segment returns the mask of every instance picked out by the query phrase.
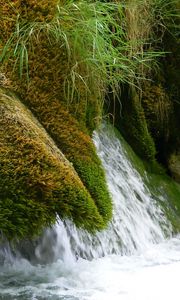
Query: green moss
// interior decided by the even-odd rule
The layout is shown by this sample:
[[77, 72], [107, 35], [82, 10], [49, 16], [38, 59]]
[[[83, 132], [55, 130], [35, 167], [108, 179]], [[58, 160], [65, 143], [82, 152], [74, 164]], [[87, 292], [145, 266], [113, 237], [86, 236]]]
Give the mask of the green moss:
[[[17, 194], [17, 205], [22, 193], [28, 203], [31, 200], [37, 203], [36, 199], [41, 200], [40, 210], [44, 204], [47, 207], [47, 201], [51, 203], [49, 210], [51, 214], [50, 220], [47, 219], [45, 211], [40, 211], [42, 218], [38, 217], [35, 222], [38, 229], [37, 220], [39, 220], [40, 228], [54, 222], [56, 212], [62, 218], [72, 218], [76, 225], [87, 229], [92, 232], [103, 229], [112, 216], [112, 205], [105, 181], [105, 176], [100, 161], [97, 156], [95, 148], [90, 137], [85, 133], [94, 130], [95, 118], [98, 112], [98, 106], [93, 93], [87, 102], [86, 92], [86, 88], [80, 79], [76, 84], [79, 90], [75, 95], [77, 99], [73, 98], [70, 102], [66, 99], [64, 91], [64, 85], [70, 66], [64, 47], [59, 48], [59, 44], [53, 41], [50, 43], [45, 34], [39, 33], [38, 40], [33, 41], [33, 48], [29, 50], [28, 62], [30, 82], [26, 81], [26, 74], [22, 74], [22, 81], [18, 76], [18, 70], [12, 74], [13, 62], [9, 61], [7, 65], [4, 65], [6, 76], [11, 79], [11, 88], [15, 90], [20, 95], [24, 102], [31, 110], [69, 160], [73, 164], [81, 179], [74, 175], [74, 177], [69, 172], [68, 179], [64, 178], [65, 170], [59, 168], [53, 172], [53, 179], [49, 177], [52, 172], [48, 167], [44, 161], [44, 156], [41, 162], [43, 169], [43, 178], [50, 181], [47, 191], [44, 186], [39, 180], [40, 174], [34, 169], [33, 178], [34, 182], [30, 188], [22, 191], [17, 188], [18, 179], [15, 177], [11, 183], [14, 193]], [[30, 176], [29, 171], [34, 162], [30, 161], [28, 165], [29, 170], [19, 174], [20, 180], [26, 182]], [[37, 233], [36, 226], [28, 232], [24, 232], [24, 236], [33, 233]], [[4, 198], [12, 200], [14, 195], [5, 194]], [[33, 147], [31, 151], [41, 156], [41, 149], [38, 154]], [[5, 234], [9, 237], [8, 230], [3, 229]], [[25, 149], [21, 149], [23, 154], [22, 159], [25, 154]], [[11, 154], [7, 152], [7, 157], [10, 158]], [[16, 145], [15, 141], [12, 141], [12, 145]], [[16, 236], [21, 236], [18, 232]], [[11, 169], [8, 176], [10, 177]], [[40, 220], [44, 217], [44, 221]]]
[[121, 97], [122, 102], [121, 105], [122, 105], [121, 114], [116, 109], [115, 124], [120, 131], [135, 151], [142, 159], [153, 162], [155, 159], [155, 154], [156, 152], [154, 142], [148, 130], [146, 121], [144, 113], [139, 97], [134, 88], [130, 88], [126, 86], [124, 88], [124, 92]]
[[[92, 92], [87, 92], [87, 88], [82, 80], [78, 77], [76, 81], [75, 91], [72, 98], [66, 97], [66, 91], [63, 84], [69, 80], [69, 72], [72, 67], [73, 62], [69, 61], [64, 44], [61, 45], [54, 40], [49, 41], [45, 32], [39, 32], [38, 39], [33, 39], [33, 47], [28, 48], [28, 65], [30, 82], [26, 81], [26, 74], [22, 74], [22, 78], [18, 79], [18, 69], [12, 74], [12, 68], [11, 61], [5, 64], [7, 77], [11, 77], [12, 87], [19, 94], [25, 105], [26, 104], [56, 143], [59, 148], [73, 165], [94, 202], [100, 216], [103, 220], [103, 225], [98, 228], [105, 226], [112, 216], [112, 205], [106, 184], [105, 176], [99, 159], [96, 153], [96, 150], [89, 135], [95, 127], [100, 111], [99, 101], [96, 100], [97, 96]], [[71, 199], [73, 196], [70, 189], [64, 194]], [[83, 65], [79, 64], [78, 67], [82, 69], [82, 73], [86, 72]], [[70, 86], [69, 94], [71, 91], [75, 86]], [[80, 224], [77, 217], [75, 223]], [[80, 199], [83, 195], [79, 195]], [[84, 220], [81, 225], [83, 226]]]
[[179, 199], [180, 193], [180, 185], [172, 180], [171, 178], [164, 174], [163, 176], [159, 175], [151, 174], [147, 183], [154, 197], [162, 208], [166, 215], [172, 226], [174, 234], [175, 233], [179, 233], [180, 229], [180, 203]]
[[168, 137], [168, 131], [167, 133], [169, 122], [169, 118], [170, 114], [172, 111], [172, 105], [170, 101], [161, 84], [157, 84], [148, 82], [144, 82], [142, 94], [142, 104], [143, 106], [148, 127], [155, 140], [159, 138], [163, 135], [167, 135]]
[[144, 82], [142, 94], [142, 104], [144, 111], [149, 132], [150, 132], [156, 146], [157, 155], [156, 156], [158, 161], [166, 166], [166, 162], [168, 155], [169, 151], [169, 147], [168, 145], [171, 132], [170, 120], [173, 114], [173, 106], [170, 100], [168, 95], [162, 85], [154, 82]]
[[75, 118], [73, 118], [58, 99], [54, 99], [50, 101], [45, 100], [39, 96], [33, 104], [31, 99], [28, 100], [31, 101], [31, 107], [41, 123], [51, 136], [70, 162], [72, 163], [83, 183], [88, 190], [96, 204], [99, 212], [102, 216], [105, 222], [109, 221], [112, 215], [112, 205], [105, 181], [105, 175], [100, 160], [97, 155], [95, 147], [92, 142], [91, 138], [81, 130], [81, 127]]
[[152, 196], [155, 201], [157, 206], [160, 206], [166, 217], [170, 222], [172, 226], [174, 233], [179, 233], [180, 229], [180, 184], [176, 183], [170, 177], [166, 175], [165, 171], [157, 164], [155, 166], [148, 162], [142, 161], [135, 153], [130, 146], [124, 139], [116, 129], [115, 131], [116, 135], [120, 140], [122, 145], [125, 150], [129, 160], [130, 160], [132, 165], [139, 173], [143, 179], [144, 182], [149, 189]]
[[77, 226], [80, 226], [92, 232], [103, 228], [105, 223], [97, 208], [93, 199], [85, 188], [71, 164], [67, 160], [41, 126], [27, 109], [14, 96], [6, 94], [6, 91], [1, 89], [0, 94], [0, 125], [2, 130], [0, 132], [0, 143], [1, 147], [0, 158], [0, 224], [1, 232], [10, 239], [27, 237], [31, 237], [41, 231], [43, 227], [54, 223], [57, 214], [62, 218], [69, 218], [73, 220]]
[[142, 159], [134, 152], [133, 147], [128, 144], [122, 136], [117, 128], [113, 128], [113, 130], [115, 133], [117, 137], [121, 142], [123, 145], [123, 147], [128, 154], [128, 158], [129, 158], [133, 165], [136, 169], [141, 175], [143, 178], [145, 172], [148, 172], [148, 174], [152, 174], [165, 175], [166, 173], [166, 169], [160, 164], [156, 161], [155, 160], [151, 161], [149, 161]]
[[75, 159], [73, 164], [79, 175], [84, 184], [90, 193], [95, 202], [99, 212], [106, 224], [111, 219], [112, 215], [112, 205], [110, 199], [109, 193], [108, 193], [104, 178], [105, 178], [104, 172], [101, 165], [100, 160], [99, 162], [97, 158], [96, 161], [95, 161], [84, 159], [77, 159], [79, 158]]
[[[63, 102], [68, 111], [77, 119], [84, 131], [91, 133], [95, 128], [102, 109], [99, 98], [98, 80], [91, 78], [90, 71], [87, 60], [89, 59], [81, 57], [82, 53], [82, 46], [85, 52], [84, 42], [79, 39], [79, 34], [76, 40], [74, 36], [76, 32], [72, 27], [75, 18], [71, 15], [64, 22], [61, 15], [58, 20], [52, 21], [56, 18], [58, 10], [62, 10], [62, 14], [68, 15], [68, 5], [57, 0], [51, 1], [42, 0], [38, 1], [29, 0], [24, 3], [17, 0], [11, 3], [2, 0], [3, 7], [1, 8], [0, 31], [1, 34], [0, 49], [4, 47], [9, 38], [13, 39], [13, 45], [6, 49], [8, 53], [3, 59], [3, 70], [6, 74], [6, 77], [11, 79], [11, 87], [16, 90], [22, 95], [25, 90], [29, 89], [29, 84], [27, 81], [27, 71], [31, 87], [29, 94], [32, 97], [36, 97], [37, 93], [43, 93], [46, 98], [55, 96]], [[90, 90], [86, 81], [92, 81]], [[57, 10], [57, 2], [60, 6]], [[49, 21], [51, 21], [51, 26], [49, 27]], [[19, 80], [19, 74], [22, 80]], [[11, 20], [10, 24], [7, 22]], [[16, 50], [12, 48], [15, 46]]]
[[180, 183], [180, 151], [179, 153], [175, 153], [171, 154], [171, 155], [169, 159], [169, 163], [168, 161], [170, 171], [173, 178], [179, 183]]
[[[1, 1], [0, 14], [0, 50], [5, 46], [6, 54], [3, 58], [3, 65], [2, 70], [11, 84], [11, 88], [17, 92], [23, 101], [30, 109], [72, 164], [78, 173], [69, 165], [59, 163], [42, 136], [40, 144], [40, 132], [38, 132], [38, 142], [33, 138], [34, 134], [32, 129], [27, 128], [31, 118], [24, 121], [23, 126], [14, 126], [22, 123], [16, 123], [17, 116], [15, 114], [7, 127], [6, 134], [1, 136], [2, 146], [6, 150], [1, 154], [2, 167], [1, 176], [5, 189], [1, 186], [3, 198], [2, 207], [3, 207], [2, 222], [11, 216], [12, 223], [18, 221], [18, 214], [13, 218], [11, 210], [19, 211], [14, 206], [28, 201], [30, 216], [33, 212], [33, 205], [37, 205], [36, 211], [38, 215], [34, 224], [43, 224], [54, 222], [56, 212], [62, 217], [71, 217], [77, 225], [92, 230], [104, 228], [112, 214], [112, 206], [105, 180], [105, 176], [94, 146], [89, 136], [97, 124], [102, 112], [102, 96], [108, 84], [116, 94], [119, 82], [133, 82], [136, 75], [143, 66], [140, 62], [145, 60], [145, 53], [138, 58], [143, 46], [140, 41], [146, 39], [146, 29], [144, 33], [140, 19], [140, 27], [142, 31], [136, 34], [136, 19], [138, 7], [131, 16], [131, 9], [128, 19], [128, 6], [125, 10], [123, 6], [89, 6], [88, 10], [85, 2], [80, 2], [80, 6], [68, 6], [72, 1], [59, 1], [63, 6], [58, 9], [63, 11], [53, 24], [57, 13], [56, 0], [31, 0], [23, 1], [17, 0], [13, 1]], [[150, 110], [143, 108], [140, 102], [140, 98], [132, 88], [129, 94], [122, 99], [122, 116], [116, 115], [115, 122], [130, 144], [141, 157], [155, 165], [155, 145], [151, 136], [154, 123], [154, 114], [150, 124], [147, 116], [154, 113]], [[18, 160], [22, 167], [17, 176], [11, 179], [12, 170], [15, 175], [18, 168]], [[10, 36], [14, 39], [8, 47], [6, 43]], [[134, 37], [139, 41], [133, 50]], [[115, 11], [118, 7], [120, 11], [117, 18]], [[142, 10], [146, 15], [147, 9], [143, 5]], [[103, 30], [97, 30], [101, 22]], [[6, 206], [11, 207], [10, 211], [6, 212]], [[125, 43], [126, 39], [131, 39], [130, 43]], [[50, 211], [49, 220], [46, 210]], [[147, 60], [154, 56], [152, 52]], [[1, 124], [5, 127], [4, 118]], [[36, 232], [34, 225], [32, 232]], [[17, 184], [23, 188], [18, 189]]]

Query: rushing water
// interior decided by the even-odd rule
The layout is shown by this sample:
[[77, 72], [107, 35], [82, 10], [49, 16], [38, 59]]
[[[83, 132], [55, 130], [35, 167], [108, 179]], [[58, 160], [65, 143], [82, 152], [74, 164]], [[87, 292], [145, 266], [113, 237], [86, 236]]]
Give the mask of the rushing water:
[[134, 168], [128, 159], [127, 154], [120, 142], [106, 126], [99, 133], [94, 134], [94, 141], [106, 172], [107, 180], [114, 204], [114, 210], [113, 219], [107, 230], [92, 236], [86, 232], [76, 229], [70, 221], [63, 222], [59, 220], [53, 229], [47, 229], [42, 237], [33, 245], [26, 241], [15, 250], [6, 245], [0, 251], [0, 300], [83, 300], [165, 300], [169, 299], [176, 300], [180, 299], [180, 293], [178, 287], [180, 275], [180, 237], [171, 237], [171, 226], [164, 216], [163, 212], [154, 199], [139, 173]]

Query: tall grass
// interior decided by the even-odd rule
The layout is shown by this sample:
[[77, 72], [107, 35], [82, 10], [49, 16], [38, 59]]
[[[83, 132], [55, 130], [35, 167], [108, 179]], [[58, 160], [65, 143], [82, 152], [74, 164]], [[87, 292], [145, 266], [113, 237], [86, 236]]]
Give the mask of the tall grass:
[[180, 22], [180, 4], [179, 0], [152, 0], [152, 5], [154, 14], [154, 18], [156, 18], [156, 22], [159, 27], [161, 27], [163, 33], [166, 30], [175, 37], [178, 38], [179, 34], [180, 25], [179, 20]]
[[[0, 61], [4, 63], [10, 59], [14, 58], [14, 69], [18, 70], [20, 79], [25, 72], [29, 81], [28, 62], [28, 53], [30, 48], [33, 48], [33, 43], [39, 39], [39, 34], [43, 32], [48, 40], [66, 49], [70, 70], [64, 82], [64, 89], [68, 102], [73, 101], [75, 92], [78, 96], [79, 91], [77, 82], [81, 81], [87, 92], [87, 94], [93, 92], [97, 94], [102, 106], [107, 87], [117, 95], [119, 94], [119, 83], [135, 84], [141, 79], [145, 79], [144, 69], [150, 68], [151, 63], [155, 58], [163, 53], [153, 50], [150, 46], [149, 38], [154, 16], [150, 16], [149, 7], [156, 2], [160, 16], [160, 3], [166, 0], [139, 0], [133, 1], [129, 0], [127, 1], [118, 1], [107, 3], [96, 1], [68, 1], [64, 4], [59, 3], [56, 14], [51, 22], [26, 22], [21, 15], [17, 15], [15, 30], [7, 41], [0, 55]], [[143, 28], [142, 18], [145, 17], [146, 26]]]

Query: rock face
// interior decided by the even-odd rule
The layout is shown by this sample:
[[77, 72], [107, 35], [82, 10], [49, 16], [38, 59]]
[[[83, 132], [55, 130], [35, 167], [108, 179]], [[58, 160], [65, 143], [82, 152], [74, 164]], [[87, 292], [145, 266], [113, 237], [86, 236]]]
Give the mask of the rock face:
[[176, 153], [178, 154], [175, 153], [170, 156], [169, 163], [169, 168], [172, 175], [175, 180], [180, 183], [180, 152]]
[[96, 230], [102, 229], [105, 225], [102, 215], [89, 192], [85, 187], [72, 165], [61, 152], [39, 122], [34, 117], [30, 111], [12, 94], [6, 90], [1, 88], [0, 91], [0, 192], [0, 225], [1, 233], [10, 239], [28, 237], [38, 234], [44, 227], [55, 222], [57, 214], [62, 218], [69, 218], [73, 220], [77, 226], [80, 226], [92, 232]]

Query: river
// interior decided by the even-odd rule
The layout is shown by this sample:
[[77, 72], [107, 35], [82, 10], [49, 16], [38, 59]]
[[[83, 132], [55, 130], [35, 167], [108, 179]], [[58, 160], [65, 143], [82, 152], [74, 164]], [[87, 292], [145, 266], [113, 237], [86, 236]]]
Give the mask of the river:
[[153, 196], [146, 183], [148, 175], [146, 173], [142, 176], [130, 159], [126, 149], [111, 129], [104, 125], [100, 131], [94, 134], [94, 142], [105, 169], [108, 186], [112, 197], [114, 206], [113, 219], [106, 230], [93, 236], [86, 232], [78, 229], [68, 220], [63, 221], [59, 220], [53, 228], [45, 230], [41, 238], [32, 244], [26, 240], [15, 250], [7, 244], [0, 248], [0, 300], [162, 300], [180, 300], [179, 288], [180, 268], [180, 236], [173, 236], [171, 226], [157, 200]]

